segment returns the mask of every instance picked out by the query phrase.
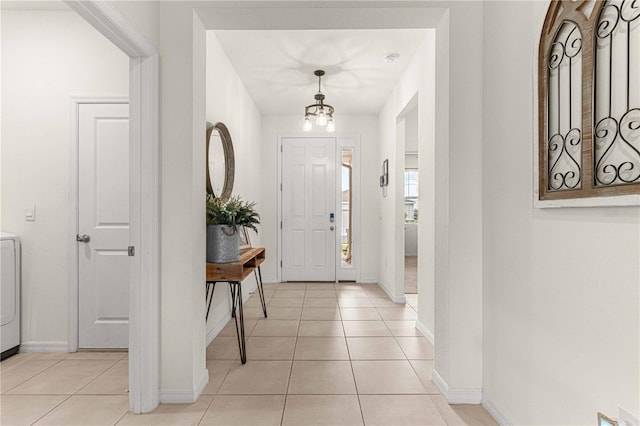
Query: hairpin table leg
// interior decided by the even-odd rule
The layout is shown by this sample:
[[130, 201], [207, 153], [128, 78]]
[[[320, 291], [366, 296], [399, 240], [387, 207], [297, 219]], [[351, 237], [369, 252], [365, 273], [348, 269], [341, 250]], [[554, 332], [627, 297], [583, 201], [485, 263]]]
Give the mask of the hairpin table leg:
[[230, 286], [232, 289], [232, 293], [236, 293], [234, 297], [234, 309], [237, 303], [237, 308], [235, 317], [235, 322], [237, 334], [239, 348], [242, 365], [246, 363], [246, 346], [245, 335], [244, 322], [243, 307], [241, 286], [241, 282], [230, 282]]
[[257, 270], [258, 271], [254, 270], [254, 274], [256, 279], [258, 290], [265, 319], [266, 317], [267, 319], [267, 312], [264, 294], [263, 289], [261, 271], [260, 266], [258, 266]]
[[236, 306], [236, 295], [235, 293], [233, 284], [230, 281], [230, 287], [229, 287], [231, 295], [231, 317], [234, 318], [235, 318]]
[[205, 289], [206, 297], [207, 308], [205, 320], [208, 320], [209, 313], [211, 306], [213, 295], [215, 288], [216, 282], [210, 281], [209, 280], [206, 284], [206, 291]]

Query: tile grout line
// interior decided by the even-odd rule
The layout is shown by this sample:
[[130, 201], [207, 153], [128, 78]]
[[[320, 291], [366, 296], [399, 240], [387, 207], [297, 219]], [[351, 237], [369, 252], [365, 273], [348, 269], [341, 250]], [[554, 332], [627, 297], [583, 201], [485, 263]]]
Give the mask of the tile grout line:
[[55, 360], [53, 361], [58, 361], [53, 364], [27, 378], [14, 386], [8, 389], [4, 392], [2, 392], [2, 395], [7, 395], [12, 390], [20, 386], [30, 380], [36, 377], [60, 363], [66, 359], [61, 359], [59, 360]]
[[[65, 395], [68, 397], [64, 399], [59, 403], [39, 417], [32, 423], [29, 424], [33, 425], [51, 413], [65, 402], [70, 399], [73, 395], [71, 394], [69, 395]], [[44, 395], [46, 394], [41, 394]]]
[[129, 409], [127, 407], [127, 411], [126, 409], [125, 413], [112, 425], [116, 426], [130, 413]]
[[[205, 410], [204, 410], [197, 423], [197, 425], [201, 425], [204, 418], [215, 400], [217, 396], [217, 391], [216, 389], [216, 394], [212, 395], [212, 397], [210, 401]], [[230, 368], [227, 372], [227, 375], [230, 370]], [[220, 386], [221, 387], [222, 385], [222, 381]], [[226, 376], [225, 374], [225, 378], [226, 380]], [[202, 396], [203, 395], [199, 396], [202, 397]]]
[[[356, 387], [356, 392], [361, 414], [363, 425], [365, 425], [364, 411], [362, 405], [362, 403], [360, 397], [360, 393], [358, 389], [357, 384], [355, 377], [355, 372], [353, 368], [353, 360], [351, 359], [351, 355], [349, 351], [349, 353], [350, 361], [352, 369], [352, 373], [354, 378], [354, 383]], [[368, 300], [372, 303], [373, 306], [373, 301], [371, 301], [371, 297], [368, 292], [365, 291], [366, 292]], [[376, 311], [381, 318], [382, 320], [382, 317], [377, 309], [376, 310]], [[346, 332], [345, 330], [345, 334], [346, 336]]]
[[[289, 394], [289, 388], [291, 380], [293, 368], [297, 346], [301, 320], [302, 322], [302, 307], [300, 311], [300, 316], [298, 319], [298, 326], [295, 339], [294, 349], [292, 357], [289, 375], [287, 383], [287, 388], [284, 397], [284, 401], [281, 418], [280, 425], [283, 425], [287, 402]], [[303, 295], [303, 306], [306, 293], [306, 282], [305, 284], [305, 292]]]
[[[113, 364], [109, 366], [103, 371], [87, 383], [74, 392], [73, 395], [77, 395], [81, 390], [88, 386], [103, 375], [121, 361], [124, 359], [120, 359], [122, 360], [116, 360]], [[129, 387], [127, 383], [127, 392]], [[98, 395], [105, 395], [103, 394], [95, 394]], [[128, 377], [128, 372], [127, 374], [127, 379]]]

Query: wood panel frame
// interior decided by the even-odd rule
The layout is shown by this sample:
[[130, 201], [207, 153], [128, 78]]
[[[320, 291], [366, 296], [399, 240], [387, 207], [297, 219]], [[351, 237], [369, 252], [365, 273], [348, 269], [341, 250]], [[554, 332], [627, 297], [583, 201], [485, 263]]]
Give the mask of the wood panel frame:
[[[586, 16], [581, 9], [590, 1], [552, 0], [546, 15], [540, 39], [538, 53], [538, 194], [539, 200], [561, 200], [618, 196], [640, 194], [640, 183], [599, 187], [594, 184], [593, 138], [594, 118], [593, 112], [595, 83], [594, 79], [595, 59], [595, 29], [602, 9], [605, 4], [605, 0], [596, 0], [590, 16]], [[581, 32], [582, 42], [582, 100], [581, 187], [577, 189], [552, 191], [548, 190], [547, 138], [546, 134], [547, 122], [546, 113], [548, 105], [547, 93], [548, 83], [548, 62], [549, 50], [559, 29], [566, 22], [575, 23]]]

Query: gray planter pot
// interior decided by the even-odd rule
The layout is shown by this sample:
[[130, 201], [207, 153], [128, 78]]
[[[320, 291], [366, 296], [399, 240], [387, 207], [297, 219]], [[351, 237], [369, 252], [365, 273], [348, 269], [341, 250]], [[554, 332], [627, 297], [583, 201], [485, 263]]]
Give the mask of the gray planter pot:
[[233, 227], [225, 225], [207, 225], [207, 262], [218, 263], [230, 263], [238, 261], [239, 257], [239, 239], [238, 232]]

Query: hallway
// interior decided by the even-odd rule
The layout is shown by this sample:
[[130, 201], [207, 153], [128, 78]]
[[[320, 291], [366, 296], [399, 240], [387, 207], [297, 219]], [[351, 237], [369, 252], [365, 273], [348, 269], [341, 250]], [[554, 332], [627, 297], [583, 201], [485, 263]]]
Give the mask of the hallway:
[[[248, 363], [242, 367], [237, 360], [238, 352], [234, 327], [231, 322], [207, 349], [209, 374], [214, 371], [209, 391], [217, 390], [217, 395], [202, 423], [217, 417], [221, 423], [235, 419], [241, 424], [253, 424], [259, 419], [272, 419], [272, 424], [296, 425], [307, 424], [362, 424], [363, 420], [367, 424], [448, 424], [461, 424], [461, 419], [447, 406], [430, 379], [433, 366], [433, 346], [415, 330], [416, 311], [410, 306], [397, 305], [389, 301], [380, 288], [372, 285], [287, 283], [265, 286], [269, 319], [260, 319], [259, 299], [253, 296], [246, 306]], [[263, 409], [239, 413], [233, 406], [258, 407]], [[240, 421], [237, 416], [249, 416]]]
[[79, 352], [72, 354], [21, 354], [2, 362], [2, 424], [72, 425], [81, 424], [156, 425], [160, 424], [245, 425], [370, 425], [496, 425], [494, 421], [482, 407], [467, 405], [449, 406], [431, 381], [433, 365], [433, 346], [415, 330], [415, 298], [406, 305], [398, 305], [391, 302], [377, 285], [317, 283], [288, 283], [284, 284], [265, 284], [265, 296], [268, 302], [268, 319], [261, 318], [260, 299], [253, 294], [245, 304], [248, 362], [243, 366], [239, 361], [234, 322], [230, 321], [206, 350], [210, 381], [196, 404], [162, 405], [153, 413], [141, 416], [128, 413], [126, 353]]

